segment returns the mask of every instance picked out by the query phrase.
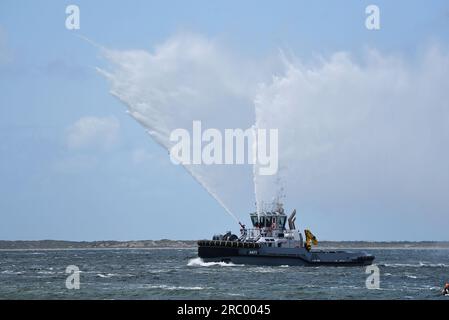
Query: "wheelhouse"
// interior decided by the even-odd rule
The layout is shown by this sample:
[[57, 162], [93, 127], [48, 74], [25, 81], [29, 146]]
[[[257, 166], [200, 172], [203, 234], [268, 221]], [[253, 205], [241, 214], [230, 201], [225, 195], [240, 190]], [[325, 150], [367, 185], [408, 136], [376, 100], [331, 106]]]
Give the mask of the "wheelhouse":
[[250, 214], [251, 221], [254, 228], [267, 228], [284, 230], [287, 218], [286, 214], [279, 212], [263, 212], [258, 214], [254, 212]]

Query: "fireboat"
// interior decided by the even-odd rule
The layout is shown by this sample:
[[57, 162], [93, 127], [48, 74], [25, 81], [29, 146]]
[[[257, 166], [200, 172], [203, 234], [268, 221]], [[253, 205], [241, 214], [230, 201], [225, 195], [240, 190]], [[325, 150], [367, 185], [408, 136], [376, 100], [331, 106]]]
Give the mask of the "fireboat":
[[[240, 236], [233, 234], [229, 231], [224, 234], [214, 235], [212, 240], [198, 240], [198, 256], [205, 262], [221, 262], [239, 264], [277, 266], [281, 265], [298, 266], [363, 266], [372, 264], [375, 256], [361, 251], [337, 250], [318, 250], [311, 248], [318, 245], [318, 240], [308, 228], [304, 230], [305, 239], [300, 231], [296, 229], [295, 223], [296, 219], [296, 208], [288, 218], [284, 211], [282, 204], [276, 203], [273, 210], [249, 213], [253, 228], [247, 229], [245, 225], [239, 222], [240, 226]], [[284, 225], [288, 222], [288, 228]]]

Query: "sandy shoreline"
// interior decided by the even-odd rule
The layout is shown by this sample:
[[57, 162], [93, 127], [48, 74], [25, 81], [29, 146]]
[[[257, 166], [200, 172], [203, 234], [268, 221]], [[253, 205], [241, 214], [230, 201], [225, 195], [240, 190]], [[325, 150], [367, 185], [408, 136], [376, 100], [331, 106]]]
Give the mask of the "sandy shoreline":
[[[147, 240], [125, 241], [74, 241], [52, 240], [18, 241], [0, 240], [0, 251], [23, 250], [81, 250], [128, 249], [192, 249], [196, 248], [197, 240], [170, 240], [165, 239], [161, 240]], [[316, 250], [323, 249], [335, 250], [348, 249], [416, 249], [422, 250], [427, 249], [433, 250], [438, 249], [449, 249], [449, 242], [426, 241], [416, 242], [401, 241], [393, 242], [349, 241], [322, 241], [315, 248]]]

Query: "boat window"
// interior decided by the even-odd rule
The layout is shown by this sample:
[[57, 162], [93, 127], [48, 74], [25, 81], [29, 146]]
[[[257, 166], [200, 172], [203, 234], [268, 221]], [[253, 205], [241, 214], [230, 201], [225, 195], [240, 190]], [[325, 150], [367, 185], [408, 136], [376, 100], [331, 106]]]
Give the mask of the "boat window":
[[255, 216], [251, 216], [251, 219], [253, 226], [257, 226], [256, 225], [258, 221], [258, 219], [257, 215], [253, 215]]
[[258, 224], [262, 227], [265, 226], [265, 217], [261, 216], [260, 219], [260, 223]]
[[272, 217], [266, 217], [265, 224], [266, 227], [271, 227], [272, 221]]
[[285, 229], [286, 217], [287, 216], [283, 216], [279, 217], [279, 227], [283, 229], [284, 227]]

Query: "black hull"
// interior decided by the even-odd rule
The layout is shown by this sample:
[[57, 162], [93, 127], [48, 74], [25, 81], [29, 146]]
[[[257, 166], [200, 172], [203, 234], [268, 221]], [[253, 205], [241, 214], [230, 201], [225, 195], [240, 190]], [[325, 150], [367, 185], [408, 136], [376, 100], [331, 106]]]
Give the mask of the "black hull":
[[356, 262], [309, 262], [296, 258], [289, 258], [269, 256], [264, 257], [260, 256], [256, 257], [252, 256], [239, 256], [237, 257], [226, 257], [206, 258], [202, 258], [204, 262], [220, 262], [236, 264], [252, 265], [265, 266], [306, 266], [313, 267], [320, 266], [339, 267], [343, 266], [348, 267], [367, 266], [372, 264], [372, 261]]
[[[350, 258], [342, 259], [341, 258], [335, 259], [329, 258], [336, 253], [330, 252], [312, 252], [308, 255], [300, 254], [284, 254], [268, 253], [258, 249], [241, 249], [233, 247], [217, 246], [198, 246], [198, 256], [206, 262], [221, 262], [237, 264], [279, 266], [283, 265], [296, 266], [362, 266], [371, 265], [375, 256], [365, 255], [351, 256]], [[310, 256], [316, 258], [312, 260], [308, 259]], [[317, 255], [323, 259], [316, 259]], [[345, 254], [342, 251], [341, 255]]]

